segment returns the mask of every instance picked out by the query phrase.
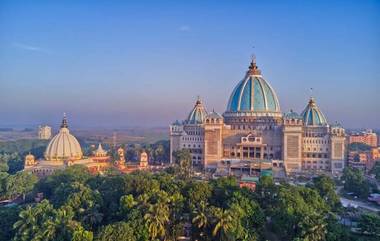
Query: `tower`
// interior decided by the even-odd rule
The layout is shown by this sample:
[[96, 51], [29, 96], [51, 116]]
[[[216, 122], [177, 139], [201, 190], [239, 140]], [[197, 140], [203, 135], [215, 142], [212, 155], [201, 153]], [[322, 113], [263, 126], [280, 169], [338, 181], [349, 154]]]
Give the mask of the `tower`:
[[331, 154], [330, 159], [331, 157], [331, 169], [332, 173], [338, 173], [343, 171], [345, 164], [345, 156], [346, 151], [345, 136], [345, 131], [340, 124], [336, 123], [330, 127], [330, 139], [331, 147], [330, 145]]
[[284, 164], [286, 172], [300, 172], [302, 167], [302, 145], [303, 125], [303, 121], [301, 116], [292, 110], [284, 115], [283, 124], [283, 148], [282, 152]]
[[207, 168], [216, 168], [218, 161], [222, 160], [223, 154], [223, 129], [224, 121], [222, 116], [217, 113], [213, 111], [206, 116], [204, 127], [204, 166]]
[[50, 126], [44, 125], [43, 126], [39, 126], [38, 131], [38, 138], [42, 140], [47, 140], [51, 138], [52, 134], [52, 128]]
[[118, 160], [116, 161], [117, 165], [123, 165], [125, 164], [125, 160], [124, 149], [121, 147], [119, 147], [117, 151], [118, 155]]
[[142, 168], [146, 168], [148, 165], [148, 156], [146, 152], [144, 151], [142, 152], [141, 152], [140, 156], [140, 160], [139, 167]]

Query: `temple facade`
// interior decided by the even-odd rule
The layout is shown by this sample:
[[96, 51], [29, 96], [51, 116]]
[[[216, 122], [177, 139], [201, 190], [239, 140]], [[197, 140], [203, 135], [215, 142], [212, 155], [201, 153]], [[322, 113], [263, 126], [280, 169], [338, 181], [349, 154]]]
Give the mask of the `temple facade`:
[[307, 170], [320, 170], [332, 172], [340, 172], [344, 169], [345, 155], [345, 131], [339, 124], [329, 125], [324, 115], [317, 105], [315, 100], [312, 96], [303, 111], [299, 114], [291, 110], [287, 113], [281, 112], [278, 98], [273, 88], [263, 77], [260, 70], [257, 66], [255, 59], [253, 59], [244, 77], [233, 90], [228, 102], [226, 111], [221, 115], [213, 111], [209, 113], [199, 97], [186, 119], [182, 121], [177, 121], [170, 125], [170, 139], [171, 155], [170, 162], [175, 162], [173, 152], [183, 149], [188, 149], [192, 157], [193, 165], [209, 169], [216, 169], [221, 162], [226, 163], [253, 161], [270, 161], [276, 166], [283, 166], [288, 173], [301, 172]]

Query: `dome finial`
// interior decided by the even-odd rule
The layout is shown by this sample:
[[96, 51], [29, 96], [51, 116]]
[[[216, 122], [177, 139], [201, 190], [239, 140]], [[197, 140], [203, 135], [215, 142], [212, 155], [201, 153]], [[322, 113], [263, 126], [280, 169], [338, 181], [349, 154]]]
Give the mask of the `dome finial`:
[[66, 113], [63, 113], [63, 118], [62, 123], [60, 127], [63, 128], [68, 128], [68, 124], [67, 120]]
[[261, 75], [261, 70], [257, 67], [256, 60], [256, 55], [253, 53], [251, 57], [251, 63], [249, 67], [248, 73], [251, 75]]
[[310, 89], [310, 95], [309, 104], [311, 105], [315, 104], [315, 100], [313, 96], [313, 90], [314, 90], [312, 86]]
[[199, 94], [197, 97], [196, 105], [198, 105], [202, 104], [201, 99]]

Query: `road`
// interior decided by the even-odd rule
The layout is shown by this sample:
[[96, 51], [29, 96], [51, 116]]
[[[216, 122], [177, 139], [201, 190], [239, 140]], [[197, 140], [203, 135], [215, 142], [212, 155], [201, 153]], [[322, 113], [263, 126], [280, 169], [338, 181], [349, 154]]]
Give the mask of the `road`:
[[349, 206], [358, 207], [371, 211], [375, 212], [379, 212], [380, 210], [380, 208], [376, 207], [373, 206], [363, 202], [362, 201], [352, 200], [342, 197], [340, 197], [340, 200], [343, 206]]

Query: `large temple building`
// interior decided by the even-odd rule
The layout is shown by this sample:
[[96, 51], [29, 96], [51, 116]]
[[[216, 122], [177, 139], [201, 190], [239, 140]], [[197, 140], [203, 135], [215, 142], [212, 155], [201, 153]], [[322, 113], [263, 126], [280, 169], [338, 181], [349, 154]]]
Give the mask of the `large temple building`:
[[81, 146], [75, 136], [70, 133], [66, 116], [64, 115], [60, 128], [59, 133], [52, 138], [46, 148], [44, 155], [44, 159], [39, 160], [35, 160], [35, 158], [32, 154], [28, 154], [25, 158], [25, 163], [24, 170], [31, 172], [40, 177], [50, 175], [57, 170], [65, 169], [66, 167], [77, 164], [83, 165], [87, 167], [91, 173], [102, 173], [111, 167], [117, 168], [122, 172], [129, 172], [137, 170], [142, 170], [148, 168], [148, 158], [146, 153], [144, 150], [140, 155], [140, 163], [126, 164], [124, 154], [124, 149], [120, 147], [118, 150], [117, 160], [112, 160], [111, 157], [107, 151], [103, 149], [102, 145], [99, 143], [98, 148], [88, 157], [84, 156], [82, 150]]
[[274, 90], [271, 86], [263, 77], [255, 59], [253, 59], [243, 79], [236, 85], [229, 99], [226, 110], [222, 116], [214, 111], [208, 112], [199, 97], [186, 120], [182, 121], [177, 121], [170, 126], [170, 144], [171, 162], [175, 162], [173, 152], [182, 149], [188, 149], [192, 155], [193, 164], [208, 169], [217, 169], [221, 163], [252, 163], [260, 161], [265, 162], [271, 161], [274, 166], [284, 166], [286, 173], [296, 173], [308, 170], [321, 170], [336, 173], [343, 170], [345, 158], [345, 131], [339, 124], [329, 125], [326, 118], [318, 106], [314, 98], [311, 98], [300, 115], [293, 111], [283, 114], [280, 109], [280, 103]]

